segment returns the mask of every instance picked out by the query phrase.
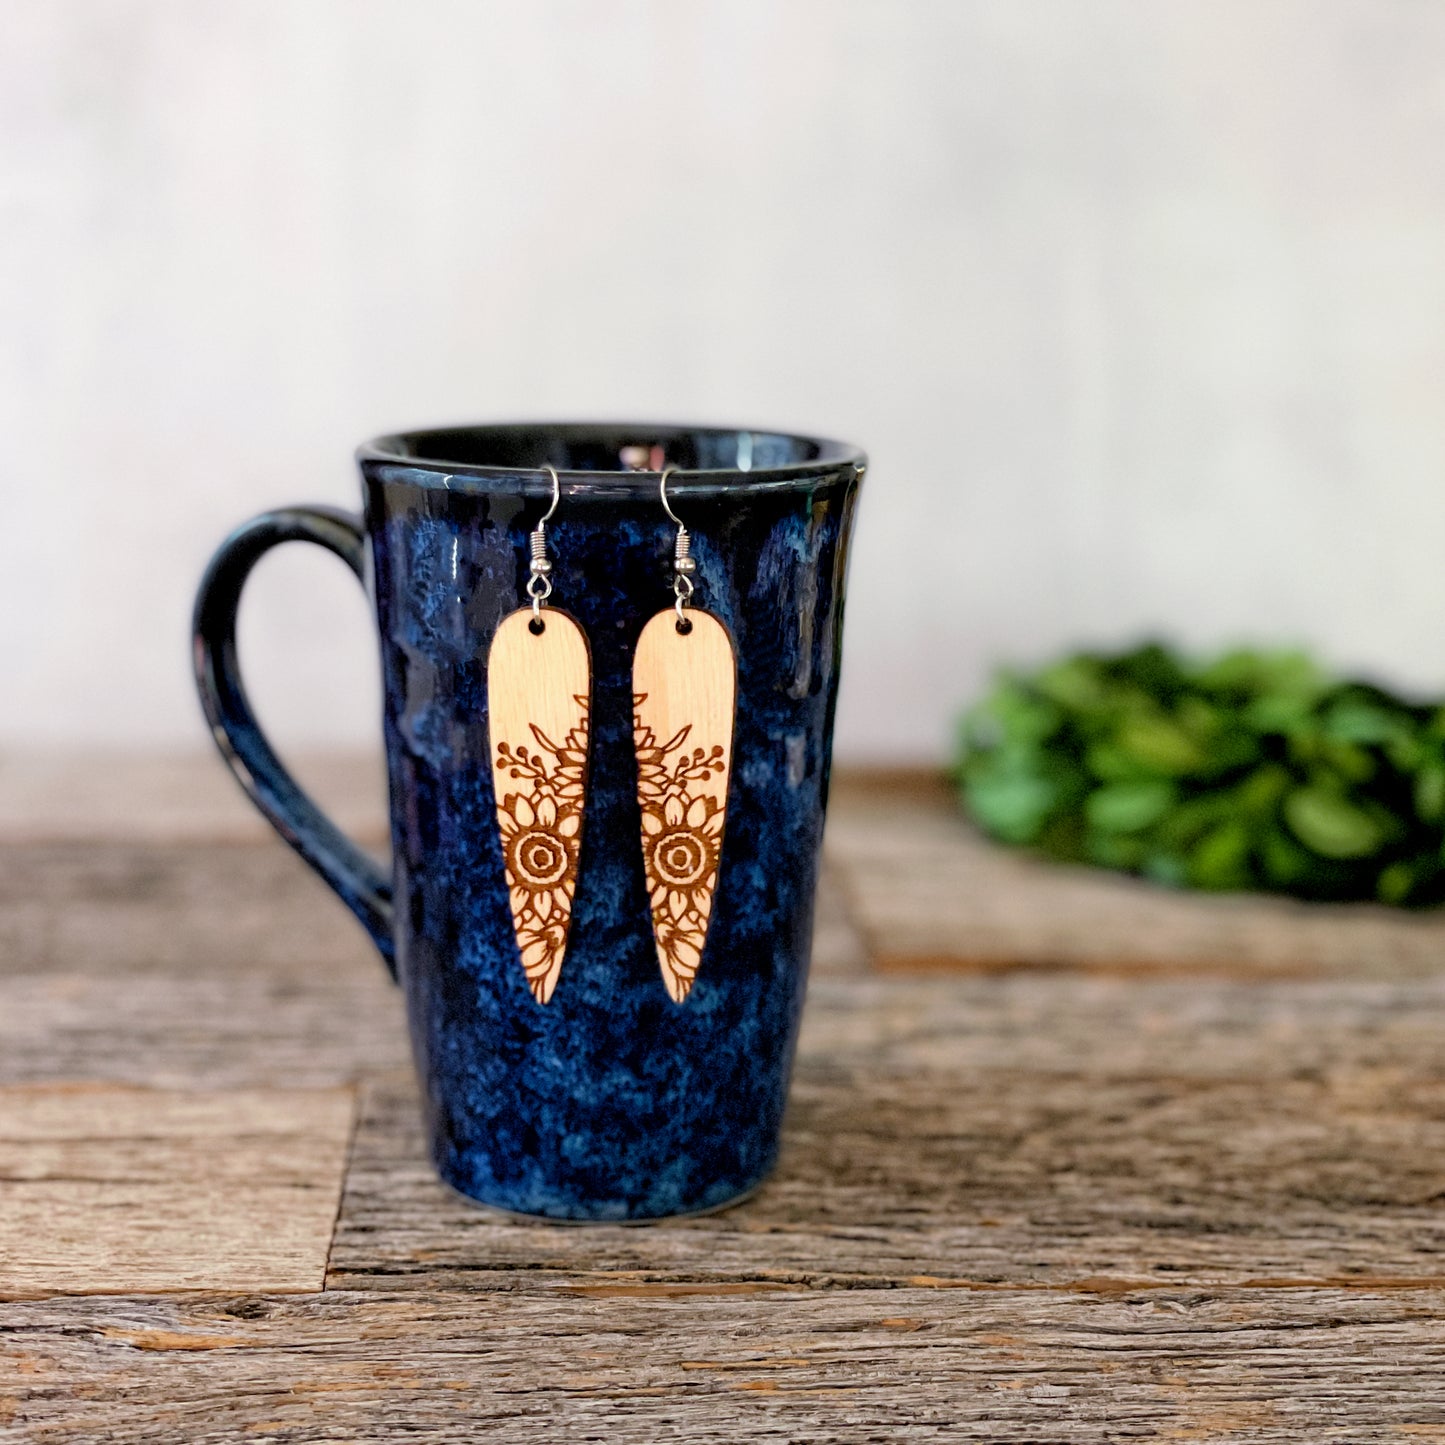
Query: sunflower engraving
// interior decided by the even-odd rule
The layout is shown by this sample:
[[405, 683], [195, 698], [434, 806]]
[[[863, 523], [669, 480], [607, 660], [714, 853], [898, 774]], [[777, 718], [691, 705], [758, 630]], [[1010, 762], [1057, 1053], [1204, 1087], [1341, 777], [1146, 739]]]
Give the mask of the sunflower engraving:
[[722, 746], [686, 748], [692, 726], [685, 726], [666, 742], [660, 742], [637, 710], [647, 695], [634, 696], [634, 741], [638, 760], [644, 870], [659, 959], [670, 996], [677, 1002], [685, 1000], [691, 990], [701, 959], [716, 888], [725, 813], [725, 800], [717, 796], [717, 779], [726, 773], [727, 763]]
[[580, 720], [558, 744], [535, 725], [530, 726], [536, 747], [500, 742], [497, 747], [496, 771], [524, 785], [500, 798], [498, 813], [511, 911], [523, 969], [536, 1001], [546, 1004], [555, 989], [565, 950], [577, 875], [587, 754], [588, 698], [579, 695]]

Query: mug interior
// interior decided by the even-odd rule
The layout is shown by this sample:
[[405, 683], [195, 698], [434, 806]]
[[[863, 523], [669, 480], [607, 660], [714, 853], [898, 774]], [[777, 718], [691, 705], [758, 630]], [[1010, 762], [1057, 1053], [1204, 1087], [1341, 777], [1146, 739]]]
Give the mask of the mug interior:
[[468, 426], [410, 431], [377, 438], [360, 449], [360, 458], [463, 471], [532, 471], [549, 465], [562, 472], [657, 472], [670, 465], [686, 472], [778, 472], [814, 470], [836, 464], [862, 467], [865, 458], [859, 448], [834, 440], [752, 429], [625, 423], [541, 423]]

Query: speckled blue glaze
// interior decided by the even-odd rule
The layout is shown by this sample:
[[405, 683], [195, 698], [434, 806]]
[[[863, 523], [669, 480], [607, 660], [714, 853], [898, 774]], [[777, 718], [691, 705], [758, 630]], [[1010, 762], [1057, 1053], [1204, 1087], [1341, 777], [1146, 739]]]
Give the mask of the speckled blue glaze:
[[[837, 686], [848, 543], [863, 458], [854, 448], [810, 439], [692, 428], [598, 426], [483, 428], [385, 438], [361, 450], [367, 540], [381, 642], [393, 843], [391, 887], [316, 846], [292, 796], [252, 796], [348, 900], [394, 962], [405, 996], [433, 1155], [443, 1179], [475, 1200], [512, 1211], [566, 1220], [640, 1220], [716, 1208], [753, 1190], [774, 1164], [806, 980]], [[726, 623], [738, 653], [738, 718], [719, 886], [698, 981], [685, 1004], [672, 1003], [659, 975], [644, 887], [631, 725], [632, 652], [645, 621], [670, 604], [671, 528], [657, 499], [657, 474], [618, 470], [643, 445], [649, 466], [681, 465], [668, 493], [693, 535], [701, 605]], [[526, 535], [551, 500], [543, 461], [562, 472], [562, 502], [548, 528], [556, 605], [578, 619], [590, 642], [594, 676], [591, 768], [570, 946], [550, 1004], [534, 1002], [518, 962], [507, 900], [488, 747], [485, 659], [499, 621], [525, 601]], [[233, 738], [234, 708], [213, 684], [208, 707], [226, 751], [258, 775]], [[197, 613], [198, 665], [221, 654], [203, 590]], [[222, 614], [245, 573], [230, 586], [207, 581]]]

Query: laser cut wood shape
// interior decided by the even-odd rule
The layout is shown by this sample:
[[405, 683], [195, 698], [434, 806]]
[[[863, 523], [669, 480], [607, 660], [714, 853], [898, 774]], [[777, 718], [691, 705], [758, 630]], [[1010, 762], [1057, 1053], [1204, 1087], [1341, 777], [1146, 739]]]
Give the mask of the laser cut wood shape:
[[716, 893], [732, 756], [737, 668], [731, 639], [720, 621], [706, 612], [688, 610], [689, 632], [678, 633], [676, 612], [670, 609], [650, 619], [639, 638], [633, 668], [634, 726], [644, 866], [658, 960], [667, 990], [674, 1002], [683, 1003], [691, 990], [701, 962]]
[[510, 907], [522, 967], [535, 1000], [546, 1005], [556, 988], [566, 950], [575, 893], [587, 778], [590, 715], [591, 667], [588, 643], [576, 621], [550, 607], [541, 613], [542, 632], [532, 632], [533, 612], [523, 608], [504, 619], [493, 640], [488, 661], [488, 702], [492, 767]]

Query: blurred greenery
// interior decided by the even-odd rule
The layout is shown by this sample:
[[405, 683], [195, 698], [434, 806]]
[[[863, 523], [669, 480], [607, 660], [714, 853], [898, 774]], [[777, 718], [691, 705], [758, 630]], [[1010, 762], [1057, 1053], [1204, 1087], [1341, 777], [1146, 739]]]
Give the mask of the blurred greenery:
[[1154, 643], [1118, 655], [1074, 654], [1032, 673], [1002, 673], [988, 696], [963, 718], [955, 777], [965, 809], [987, 834], [1058, 858], [1135, 872], [1166, 884], [1212, 890], [1254, 889], [1319, 900], [1375, 900], [1393, 905], [1428, 906], [1445, 902], [1445, 706], [1412, 703], [1366, 683], [1329, 678], [1306, 654], [1236, 650], [1207, 662], [1192, 661]]

